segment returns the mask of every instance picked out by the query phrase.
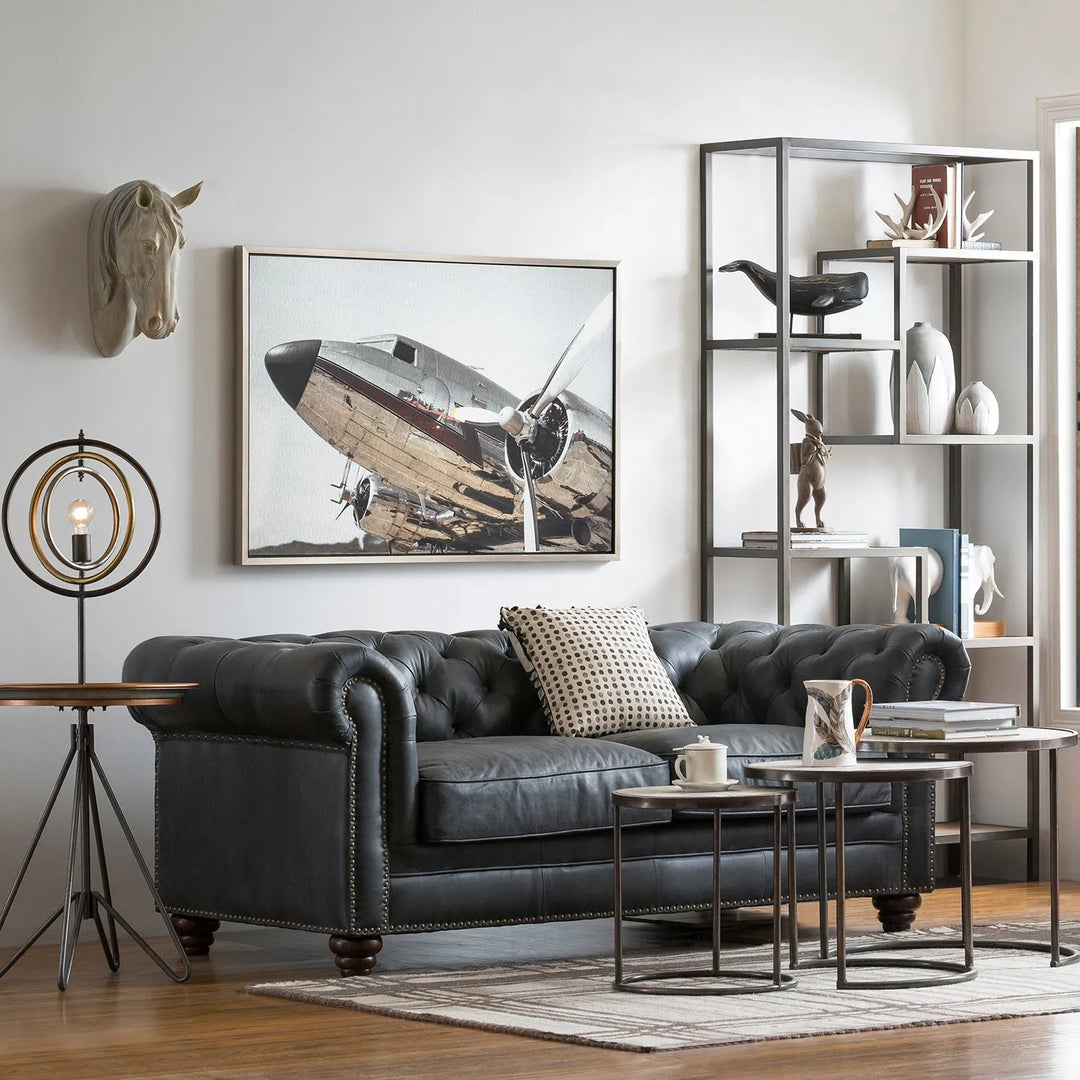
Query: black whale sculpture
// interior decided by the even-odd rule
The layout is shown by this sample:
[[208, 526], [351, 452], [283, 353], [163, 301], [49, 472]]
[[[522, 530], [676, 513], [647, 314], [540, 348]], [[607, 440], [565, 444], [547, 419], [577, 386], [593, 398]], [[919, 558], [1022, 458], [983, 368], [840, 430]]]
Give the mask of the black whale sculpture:
[[[789, 285], [791, 315], [820, 316], [838, 313], [859, 306], [868, 293], [868, 278], [864, 272], [822, 274], [799, 277], [791, 276]], [[777, 275], [751, 260], [736, 260], [718, 268], [718, 272], [743, 272], [772, 304], [777, 304]]]

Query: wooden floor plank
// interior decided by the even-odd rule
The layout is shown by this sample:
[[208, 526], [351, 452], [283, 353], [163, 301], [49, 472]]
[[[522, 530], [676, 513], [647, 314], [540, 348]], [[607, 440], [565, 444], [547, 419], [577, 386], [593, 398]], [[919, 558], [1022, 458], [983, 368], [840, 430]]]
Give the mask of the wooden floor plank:
[[[1080, 1014], [778, 1041], [722, 1048], [649, 1054], [610, 1051], [248, 995], [241, 991], [250, 982], [332, 975], [334, 967], [324, 939], [316, 935], [225, 927], [208, 958], [194, 958], [191, 982], [173, 985], [132, 945], [124, 949], [122, 971], [110, 974], [92, 937], [81, 942], [70, 989], [64, 995], [55, 990], [56, 946], [36, 946], [0, 983], [0, 1077], [6, 1080], [51, 1080], [72, 1074], [88, 1080], [232, 1080], [240, 1077], [273, 1080], [339, 1080], [370, 1077], [382, 1080], [446, 1080], [450, 1078], [664, 1078], [767, 1074], [770, 1079], [823, 1077], [850, 1080], [919, 1074], [923, 1080], [969, 1077], [1074, 1080], [1080, 1073]], [[512, 960], [610, 954], [610, 921], [479, 930], [388, 939], [378, 964], [386, 970], [473, 966]], [[1014, 884], [979, 887], [975, 899], [976, 921], [1047, 918], [1045, 885]], [[699, 930], [646, 923], [629, 930], [631, 945], [682, 944]], [[918, 919], [923, 926], [957, 922], [957, 891], [942, 890], [926, 899]], [[876, 929], [876, 915], [866, 900], [849, 903], [849, 929]], [[763, 923], [745, 913], [724, 925], [729, 939], [759, 935]], [[1080, 884], [1063, 889], [1063, 913], [1080, 918]], [[807, 904], [800, 932], [813, 937]]]

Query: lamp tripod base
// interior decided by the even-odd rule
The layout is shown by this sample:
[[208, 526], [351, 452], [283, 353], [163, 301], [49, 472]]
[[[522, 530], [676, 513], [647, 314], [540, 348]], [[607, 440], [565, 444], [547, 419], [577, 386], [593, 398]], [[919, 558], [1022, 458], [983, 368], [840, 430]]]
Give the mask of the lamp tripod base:
[[[48, 916], [17, 951], [0, 968], [0, 977], [7, 973], [56, 921], [62, 920], [57, 986], [63, 992], [67, 987], [83, 922], [93, 920], [110, 971], [119, 971], [120, 953], [116, 927], [120, 927], [171, 980], [180, 983], [191, 977], [190, 964], [178, 936], [164, 908], [153, 879], [93, 747], [93, 725], [86, 720], [90, 707], [78, 706], [79, 721], [71, 725], [71, 745], [0, 915], [0, 930], [5, 923], [68, 774], [74, 769], [75, 778], [68, 852], [65, 900]], [[119, 913], [112, 900], [100, 820], [95, 776], [106, 796], [153, 899], [180, 960], [179, 969], [172, 967]], [[93, 887], [92, 864], [96, 855], [100, 888]], [[77, 867], [80, 881], [76, 888]]]

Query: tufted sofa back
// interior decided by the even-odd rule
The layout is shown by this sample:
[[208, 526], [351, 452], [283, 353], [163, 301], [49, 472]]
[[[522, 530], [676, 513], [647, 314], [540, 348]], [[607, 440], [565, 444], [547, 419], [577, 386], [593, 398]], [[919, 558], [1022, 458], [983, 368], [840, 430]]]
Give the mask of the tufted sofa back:
[[512, 651], [507, 634], [497, 630], [478, 630], [450, 634], [425, 631], [396, 631], [380, 633], [363, 631], [333, 632], [310, 639], [317, 641], [353, 641], [376, 650], [398, 669], [415, 690], [416, 740], [425, 741], [516, 734], [551, 734], [532, 682]]
[[[698, 724], [764, 723], [803, 726], [806, 701], [804, 679], [862, 677], [882, 701], [963, 696], [970, 664], [959, 640], [936, 626], [846, 626], [798, 625], [782, 627], [770, 623], [742, 621], [723, 624], [684, 621], [650, 627], [651, 641], [693, 719]], [[493, 629], [449, 634], [430, 632], [334, 632], [311, 640], [351, 640], [378, 651], [416, 687], [416, 741], [519, 734], [550, 734], [547, 722], [530, 680], [511, 650], [506, 634]]]
[[[149, 729], [165, 733], [195, 732], [341, 743], [352, 738], [342, 693], [354, 718], [365, 714], [379, 723], [385, 710], [405, 741], [419, 741], [550, 733], [539, 699], [503, 632], [492, 629], [459, 633], [342, 631], [319, 635], [272, 635], [245, 639], [161, 637], [139, 643], [124, 663], [124, 678], [129, 681], [189, 681], [198, 685], [180, 705], [132, 712]], [[960, 639], [934, 625], [864, 626], [777, 625], [758, 622], [707, 623], [681, 622], [650, 627], [651, 641], [693, 719], [698, 724], [803, 724], [805, 702], [804, 679], [862, 677], [880, 700], [961, 698], [971, 666]]]
[[876, 698], [883, 701], [962, 698], [971, 666], [960, 639], [937, 626], [920, 624], [879, 626], [857, 625], [834, 627], [812, 624], [785, 626], [759, 622], [738, 621], [722, 624], [691, 622], [658, 625], [650, 629], [652, 643], [697, 724], [763, 723], [803, 726], [806, 706], [805, 680], [862, 678], [869, 683]]

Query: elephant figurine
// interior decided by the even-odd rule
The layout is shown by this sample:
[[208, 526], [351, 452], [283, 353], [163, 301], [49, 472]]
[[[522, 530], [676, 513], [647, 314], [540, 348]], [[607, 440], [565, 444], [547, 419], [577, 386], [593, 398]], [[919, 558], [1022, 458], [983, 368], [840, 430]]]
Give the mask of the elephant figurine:
[[[893, 623], [898, 624], [907, 623], [908, 604], [916, 598], [917, 556], [899, 556], [889, 558], [890, 574], [893, 593]], [[926, 570], [928, 576], [929, 594], [933, 595], [940, 587], [943, 575], [943, 565], [939, 553], [930, 547]]]
[[[1004, 595], [997, 586], [995, 578], [995, 555], [989, 546], [971, 544], [969, 550], [967, 592], [960, 600], [972, 603], [975, 615], [983, 615], [988, 611], [994, 595], [1004, 599]], [[976, 595], [981, 592], [981, 605], [976, 599]]]

